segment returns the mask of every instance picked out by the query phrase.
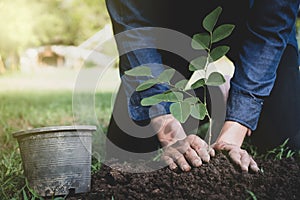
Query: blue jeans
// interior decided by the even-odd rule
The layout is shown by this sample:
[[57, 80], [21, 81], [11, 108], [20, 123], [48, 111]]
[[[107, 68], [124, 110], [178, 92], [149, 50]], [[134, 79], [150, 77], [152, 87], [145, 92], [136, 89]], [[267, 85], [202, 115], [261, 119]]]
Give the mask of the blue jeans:
[[289, 137], [289, 146], [295, 149], [300, 149], [300, 131], [299, 127], [300, 117], [300, 74], [298, 62], [298, 53], [294, 47], [288, 45], [281, 59], [277, 72], [277, 76], [275, 84], [269, 97], [266, 98], [264, 104], [257, 128], [253, 133], [250, 138], [255, 145], [261, 150], [266, 150], [271, 149], [283, 143]]

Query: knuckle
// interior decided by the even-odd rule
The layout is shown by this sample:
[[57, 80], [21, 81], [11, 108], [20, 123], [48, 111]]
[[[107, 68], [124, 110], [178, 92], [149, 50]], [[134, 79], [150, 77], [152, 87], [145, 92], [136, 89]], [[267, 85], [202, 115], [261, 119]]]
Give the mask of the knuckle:
[[202, 153], [202, 154], [207, 152], [206, 148], [202, 147], [197, 151], [201, 153]]
[[197, 137], [196, 137], [191, 141], [191, 145], [198, 147], [200, 147], [202, 143], [201, 144], [201, 139]]
[[172, 154], [172, 150], [169, 148], [165, 148], [163, 151], [163, 152], [162, 156], [166, 156], [166, 157], [171, 155]]
[[185, 154], [192, 154], [193, 149], [191, 147], [187, 147], [185, 150]]
[[189, 139], [193, 139], [198, 136], [195, 136], [197, 135], [192, 134], [190, 135], [188, 135], [187, 138]]
[[228, 153], [230, 157], [239, 155], [238, 151], [234, 150], [230, 150], [232, 151], [228, 151], [230, 152]]
[[174, 147], [173, 145], [174, 150], [175, 148], [177, 152], [178, 150], [180, 153], [184, 153], [189, 149], [187, 148], [191, 148], [190, 147], [189, 143], [188, 143], [184, 141], [178, 141]]
[[165, 157], [164, 159], [163, 157], [163, 161], [167, 164], [169, 165], [174, 162], [173, 161], [170, 157]]
[[241, 150], [241, 154], [245, 155], [248, 154], [246, 150], [242, 149]]
[[189, 142], [191, 144], [195, 142], [196, 141], [197, 141], [198, 136], [191, 134], [193, 135], [188, 135], [186, 139], [188, 143]]
[[198, 141], [201, 146], [203, 147], [207, 147], [208, 146], [206, 142], [203, 140], [199, 138], [199, 141]]
[[208, 149], [208, 144], [207, 146], [206, 142], [199, 138], [195, 140], [194, 140], [192, 144], [190, 145], [194, 147], [193, 148], [198, 150], [201, 149]]
[[188, 143], [184, 140], [180, 140], [175, 143], [177, 146], [183, 146], [187, 144]]
[[179, 154], [175, 154], [174, 156], [174, 160], [176, 160], [176, 161], [181, 159], [183, 156], [184, 155], [177, 153]]

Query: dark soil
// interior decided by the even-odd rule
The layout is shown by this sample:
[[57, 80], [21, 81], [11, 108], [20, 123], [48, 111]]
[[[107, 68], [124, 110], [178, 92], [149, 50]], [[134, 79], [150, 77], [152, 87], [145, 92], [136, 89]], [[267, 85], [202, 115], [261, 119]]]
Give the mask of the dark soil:
[[[257, 158], [256, 160], [262, 170], [260, 173], [249, 173], [241, 172], [236, 166], [232, 165], [227, 157], [223, 153], [218, 153], [215, 158], [211, 160], [209, 164], [204, 164], [198, 168], [194, 168], [189, 172], [182, 172], [180, 171], [174, 172], [165, 167], [159, 170], [146, 173], [130, 173], [118, 170], [121, 164], [114, 164], [113, 169], [105, 165], [103, 165], [101, 170], [92, 176], [92, 187], [90, 193], [82, 194], [67, 198], [71, 200], [78, 199], [87, 200], [112, 199], [116, 200], [123, 199], [153, 199], [157, 200], [162, 199], [219, 199], [268, 199], [272, 200], [276, 199], [293, 200], [300, 200], [300, 158], [285, 158], [280, 160]], [[131, 164], [127, 163], [122, 166], [130, 169], [143, 168], [148, 169], [149, 165], [142, 162], [139, 164]]]

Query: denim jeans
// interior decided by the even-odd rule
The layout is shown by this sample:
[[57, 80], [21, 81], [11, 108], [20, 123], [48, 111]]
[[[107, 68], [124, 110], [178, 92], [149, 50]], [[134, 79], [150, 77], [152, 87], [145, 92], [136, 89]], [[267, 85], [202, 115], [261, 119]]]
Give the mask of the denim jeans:
[[[236, 28], [229, 38], [220, 42], [231, 47], [228, 57], [232, 60], [235, 66], [234, 76], [231, 80], [231, 87], [227, 105], [226, 120], [239, 122], [254, 131], [259, 124], [258, 132], [263, 127], [272, 125], [262, 122], [268, 110], [272, 110], [272, 116], [287, 120], [276, 124], [282, 126], [282, 129], [276, 129], [273, 136], [284, 137], [284, 133], [276, 131], [283, 130], [288, 120], [290, 129], [289, 134], [294, 136], [299, 133], [300, 127], [298, 123], [300, 114], [299, 87], [299, 69], [295, 22], [299, 5], [299, 0], [288, 1], [276, 0], [272, 1], [266, 0], [257, 0], [246, 1], [230, 0], [220, 3], [220, 1], [196, 0], [185, 2], [173, 0], [141, 0], [137, 1], [129, 0], [106, 0], [107, 6], [112, 21], [114, 34], [124, 33], [122, 39], [116, 39], [117, 45], [120, 52], [127, 52], [120, 55], [120, 74], [126, 98], [123, 105], [127, 104], [129, 117], [136, 122], [146, 121], [153, 117], [169, 113], [170, 103], [162, 103], [151, 108], [140, 106], [141, 99], [154, 94], [162, 93], [168, 89], [165, 85], [157, 85], [144, 92], [134, 92], [135, 86], [143, 80], [138, 78], [127, 77], [123, 72], [128, 69], [145, 64], [150, 65], [157, 76], [164, 69], [164, 65], [174, 68], [187, 79], [191, 75], [187, 67], [189, 61], [171, 52], [164, 50], [155, 47], [156, 37], [150, 37], [142, 32], [124, 32], [135, 28], [162, 27], [178, 31], [190, 37], [196, 33], [204, 31], [201, 25], [203, 17], [218, 6], [222, 6], [223, 10], [217, 25], [227, 23], [235, 24]], [[292, 91], [282, 88], [280, 80], [283, 80], [293, 87]], [[128, 51], [133, 45], [146, 43], [145, 48]], [[279, 97], [287, 100], [281, 104], [282, 109], [278, 109], [276, 101]], [[283, 111], [285, 107], [288, 114], [276, 113], [277, 110]], [[276, 81], [275, 92], [271, 92]], [[299, 137], [296, 142], [299, 149]]]
[[288, 45], [281, 59], [277, 72], [277, 77], [270, 96], [266, 97], [264, 101], [264, 104], [257, 128], [251, 135], [250, 140], [257, 146], [259, 150], [264, 151], [275, 147], [283, 143], [287, 139], [289, 139], [288, 145], [294, 149], [300, 149], [300, 99], [300, 74], [298, 62], [298, 51], [292, 46]]

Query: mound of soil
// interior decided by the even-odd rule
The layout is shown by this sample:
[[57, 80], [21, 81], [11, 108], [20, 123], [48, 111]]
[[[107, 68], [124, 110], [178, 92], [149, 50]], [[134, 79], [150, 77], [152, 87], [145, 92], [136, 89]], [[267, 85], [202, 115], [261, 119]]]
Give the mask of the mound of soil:
[[285, 158], [280, 160], [268, 159], [255, 159], [262, 171], [258, 173], [248, 173], [242, 172], [230, 162], [226, 155], [218, 153], [215, 158], [211, 160], [209, 164], [204, 164], [198, 168], [193, 168], [190, 172], [172, 171], [166, 167], [155, 171], [144, 173], [129, 173], [119, 170], [118, 167], [125, 167], [133, 170], [137, 168], [149, 169], [149, 163], [142, 162], [138, 164], [123, 163], [125, 164], [116, 163], [111, 167], [103, 165], [101, 170], [92, 176], [92, 187], [90, 193], [76, 195], [72, 197], [66, 198], [71, 200], [78, 199], [86, 200], [113, 199], [142, 199], [149, 200], [153, 199], [157, 200], [162, 199], [210, 199], [208, 200], [219, 199], [268, 199], [272, 200], [276, 199], [293, 200], [300, 199], [300, 158]]

